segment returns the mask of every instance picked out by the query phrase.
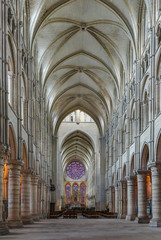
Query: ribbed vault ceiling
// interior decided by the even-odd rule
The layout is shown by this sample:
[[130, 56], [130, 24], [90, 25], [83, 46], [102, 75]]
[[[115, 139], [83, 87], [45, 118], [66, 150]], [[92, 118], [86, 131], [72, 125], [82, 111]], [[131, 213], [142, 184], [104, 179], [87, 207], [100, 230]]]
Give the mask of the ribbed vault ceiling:
[[37, 60], [38, 72], [38, 77], [41, 81], [51, 115], [52, 121], [54, 121], [54, 127], [58, 126], [65, 116], [76, 109], [81, 109], [92, 116], [102, 133], [107, 125], [109, 120], [116, 109], [118, 99], [122, 96], [124, 89], [123, 80], [123, 76], [128, 77], [128, 60], [127, 56], [129, 49], [129, 42], [133, 49], [133, 54], [136, 55], [137, 26], [140, 0], [50, 0], [29, 0], [31, 27], [30, 25], [31, 35], [31, 45], [34, 55]]
[[92, 142], [90, 138], [83, 132], [79, 131], [74, 131], [76, 132], [71, 133], [68, 137], [64, 139], [61, 150], [61, 159], [64, 172], [68, 164], [74, 160], [82, 162], [86, 168], [87, 171], [94, 156], [94, 150]]

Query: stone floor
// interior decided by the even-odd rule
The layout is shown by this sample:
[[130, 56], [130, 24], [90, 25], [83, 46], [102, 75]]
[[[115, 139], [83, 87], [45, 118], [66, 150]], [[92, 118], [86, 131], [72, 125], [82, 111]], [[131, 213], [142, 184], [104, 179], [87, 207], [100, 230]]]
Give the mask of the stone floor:
[[147, 225], [138, 224], [131, 222], [127, 222], [124, 220], [99, 219], [51, 219], [49, 220], [43, 220], [39, 223], [35, 223], [32, 225], [27, 225], [21, 229], [14, 229], [10, 230], [10, 234], [6, 236], [0, 236], [0, 239], [7, 240], [21, 240], [19, 239], [26, 240], [64, 240], [69, 239], [71, 240], [80, 239], [87, 240], [85, 239], [96, 240], [114, 240], [118, 239], [127, 240], [161, 240], [161, 228], [152, 228]]

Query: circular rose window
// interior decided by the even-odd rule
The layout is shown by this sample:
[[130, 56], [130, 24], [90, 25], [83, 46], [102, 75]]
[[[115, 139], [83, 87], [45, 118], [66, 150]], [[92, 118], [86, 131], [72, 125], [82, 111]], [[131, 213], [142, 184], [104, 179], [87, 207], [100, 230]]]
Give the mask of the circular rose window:
[[85, 168], [83, 164], [77, 161], [75, 161], [71, 163], [67, 166], [66, 171], [67, 175], [72, 179], [77, 180], [81, 178], [85, 173]]

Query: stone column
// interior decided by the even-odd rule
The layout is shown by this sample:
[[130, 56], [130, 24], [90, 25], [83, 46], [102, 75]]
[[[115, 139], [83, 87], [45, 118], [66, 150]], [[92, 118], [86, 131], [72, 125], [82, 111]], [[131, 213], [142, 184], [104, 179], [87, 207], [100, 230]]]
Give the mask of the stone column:
[[119, 187], [115, 186], [115, 212], [118, 213], [118, 188]]
[[50, 217], [50, 201], [51, 203], [50, 198], [50, 187], [48, 184], [47, 189], [47, 217]]
[[112, 187], [110, 185], [109, 190], [109, 211], [112, 212]]
[[147, 215], [147, 194], [146, 185], [147, 171], [143, 171], [142, 170], [138, 171], [138, 176], [137, 174], [138, 182], [138, 219], [137, 217], [136, 222], [141, 223], [149, 223], [149, 219]]
[[122, 186], [121, 181], [118, 181], [118, 218], [121, 219], [122, 207]]
[[126, 218], [127, 210], [127, 181], [126, 180], [122, 180], [122, 214], [121, 218], [124, 218], [122, 219]]
[[152, 218], [150, 222], [150, 226], [157, 227], [161, 227], [161, 166], [155, 166], [151, 168], [152, 174]]
[[47, 190], [47, 186], [44, 182], [44, 202], [43, 215], [44, 218], [47, 218], [47, 194], [46, 196]]
[[24, 226], [23, 225], [20, 216], [20, 177], [21, 165], [22, 167], [21, 161], [15, 161], [17, 160], [13, 161], [8, 163], [9, 174], [9, 178], [8, 195], [8, 215], [7, 222], [9, 227], [12, 228], [16, 228]]
[[132, 177], [127, 177], [127, 213], [126, 220], [131, 220], [129, 221], [135, 220], [136, 215], [135, 204], [135, 185], [136, 177], [134, 176], [130, 176]]
[[115, 190], [114, 185], [111, 189], [112, 191], [112, 212], [115, 212]]
[[5, 222], [3, 222], [3, 218], [2, 214], [3, 214], [2, 210], [3, 202], [3, 165], [4, 167], [3, 160], [4, 162], [3, 157], [0, 156], [0, 235], [4, 235], [9, 233], [8, 228], [9, 227], [7, 227]]
[[39, 180], [38, 183], [38, 191], [37, 195], [38, 201], [37, 203], [38, 211], [39, 218], [42, 218], [41, 211], [41, 184]]
[[45, 218], [44, 215], [44, 206], [45, 208], [44, 204], [45, 206], [44, 199], [44, 181], [41, 181], [41, 218]]
[[31, 171], [28, 169], [25, 170], [24, 169], [21, 175], [21, 218], [23, 222], [23, 224], [29, 224], [33, 223], [32, 216], [31, 218], [30, 203], [30, 198], [31, 190], [30, 192], [31, 186]]
[[31, 199], [30, 197], [31, 201], [31, 214], [34, 221], [39, 221], [38, 206], [38, 200], [39, 202], [38, 197], [38, 176], [34, 175], [32, 176], [31, 177]]

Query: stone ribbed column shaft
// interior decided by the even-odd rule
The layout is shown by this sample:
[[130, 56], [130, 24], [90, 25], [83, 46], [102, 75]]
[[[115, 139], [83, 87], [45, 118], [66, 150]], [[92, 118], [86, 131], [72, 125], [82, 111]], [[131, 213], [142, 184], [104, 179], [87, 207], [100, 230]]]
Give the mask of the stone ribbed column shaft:
[[31, 177], [30, 173], [26, 172], [23, 172], [21, 175], [21, 216], [23, 223], [28, 223], [26, 224], [32, 223], [32, 221], [30, 209], [30, 195], [31, 191], [30, 193], [31, 185]]
[[139, 174], [138, 175], [138, 202], [138, 218], [146, 217], [147, 215], [147, 201], [146, 197], [147, 199], [146, 184], [146, 180], [147, 174], [143, 173]]
[[31, 179], [31, 199], [30, 197], [31, 201], [31, 214], [33, 218], [34, 221], [39, 220], [38, 213], [38, 177], [36, 176], [32, 176]]
[[115, 212], [115, 188], [113, 187], [111, 188], [112, 192], [112, 212]]
[[44, 201], [44, 182], [41, 182], [41, 214], [43, 218], [44, 216], [43, 217], [44, 212], [44, 204], [45, 206]]
[[9, 171], [9, 178], [8, 195], [8, 217], [7, 221], [9, 226], [12, 227], [22, 227], [22, 222], [20, 219], [20, 214], [19, 216], [20, 210], [20, 174], [21, 166], [19, 165], [14, 164], [10, 164], [8, 165]]
[[128, 182], [124, 181], [122, 183], [122, 213], [123, 217], [125, 217], [127, 213], [127, 183]]
[[112, 212], [112, 188], [110, 186], [109, 191], [109, 211]]
[[115, 187], [115, 212], [118, 212], [118, 187]]
[[37, 193], [38, 200], [37, 204], [38, 208], [38, 213], [40, 218], [41, 216], [41, 185], [39, 181], [38, 186], [38, 195]]
[[130, 220], [134, 220], [135, 218], [136, 213], [135, 208], [135, 178], [131, 178], [133, 179], [128, 179], [127, 182], [127, 200], [128, 198], [127, 207], [127, 219]]
[[161, 167], [153, 167], [151, 168], [152, 174], [152, 215], [153, 217], [150, 224], [153, 226], [161, 226]]
[[47, 186], [47, 216], [50, 216], [50, 188], [51, 187]]

